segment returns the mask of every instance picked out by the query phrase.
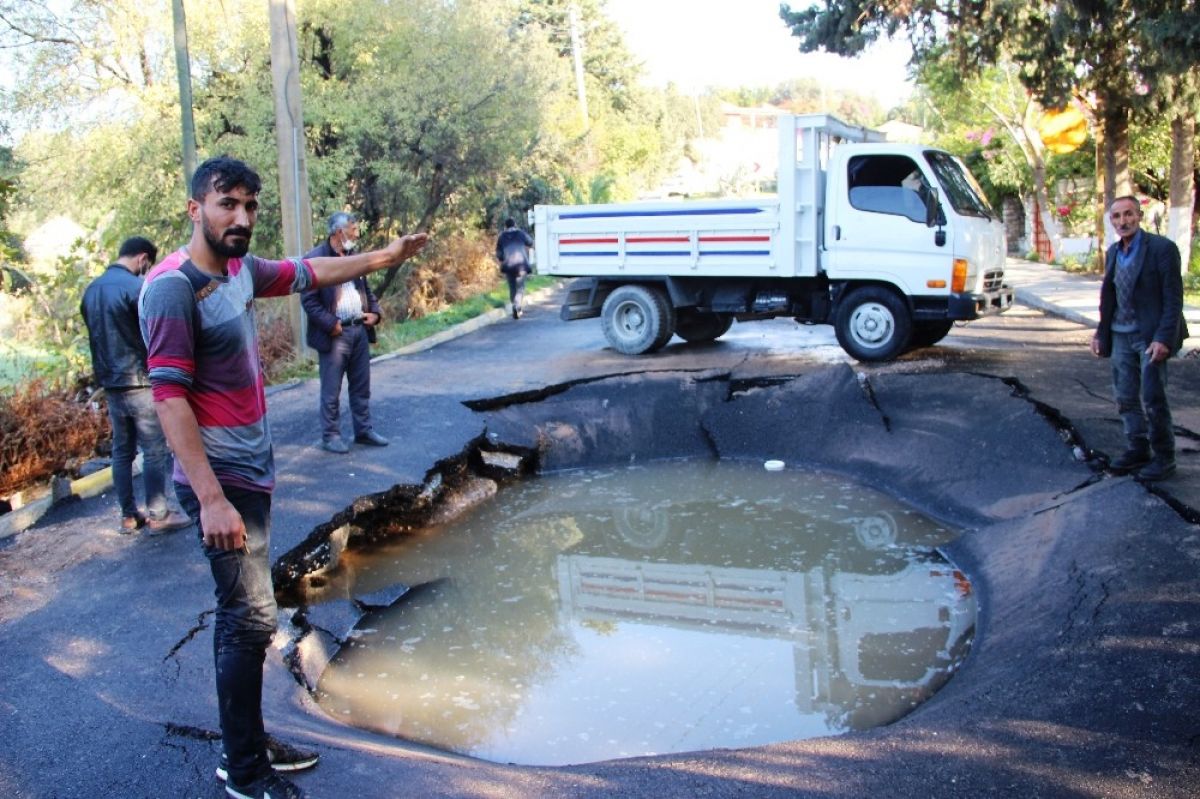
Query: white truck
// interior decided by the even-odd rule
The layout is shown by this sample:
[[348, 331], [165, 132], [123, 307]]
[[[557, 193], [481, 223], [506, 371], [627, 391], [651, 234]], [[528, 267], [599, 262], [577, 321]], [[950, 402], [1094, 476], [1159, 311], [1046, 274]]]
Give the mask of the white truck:
[[882, 134], [823, 115], [779, 116], [778, 197], [537, 207], [532, 211], [538, 274], [580, 278], [571, 283], [560, 316], [566, 321], [600, 316], [606, 340], [619, 352], [632, 355], [655, 351], [676, 335], [689, 342], [714, 340], [728, 331], [732, 323], [790, 315], [800, 323], [833, 324], [841, 347], [859, 361], [883, 361], [941, 340], [955, 322], [1002, 312], [1013, 303], [1013, 289], [1004, 283], [1004, 228], [962, 161], [947, 152], [920, 145], [885, 142]]

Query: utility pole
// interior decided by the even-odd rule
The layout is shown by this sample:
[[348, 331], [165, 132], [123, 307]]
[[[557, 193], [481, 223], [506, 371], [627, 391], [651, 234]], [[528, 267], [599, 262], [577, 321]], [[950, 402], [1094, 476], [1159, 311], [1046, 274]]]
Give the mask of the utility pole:
[[584, 131], [589, 128], [589, 120], [583, 66], [583, 57], [582, 52], [583, 46], [579, 22], [579, 7], [573, 2], [569, 7], [569, 28], [572, 47], [576, 85]]
[[172, 0], [174, 23], [174, 42], [181, 112], [182, 138], [182, 156], [185, 196], [190, 196], [190, 182], [197, 165], [192, 93], [191, 89], [189, 52], [183, 0]]
[[[271, 58], [275, 108], [281, 214], [285, 249], [288, 256], [298, 257], [309, 249], [312, 241], [311, 210], [306, 161], [295, 14], [292, 0], [270, 0]], [[289, 304], [289, 315], [297, 357], [308, 357], [304, 343], [306, 318], [297, 295], [292, 295]]]

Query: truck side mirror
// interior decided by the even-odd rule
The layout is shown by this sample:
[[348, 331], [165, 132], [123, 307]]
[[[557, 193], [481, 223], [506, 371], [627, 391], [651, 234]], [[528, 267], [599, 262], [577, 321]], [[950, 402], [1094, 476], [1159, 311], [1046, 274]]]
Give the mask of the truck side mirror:
[[926, 214], [925, 221], [927, 227], [937, 227], [935, 234], [935, 246], [942, 247], [946, 245], [946, 232], [942, 226], [944, 222], [941, 212], [938, 189], [930, 187], [925, 196], [925, 210]]
[[938, 214], [940, 206], [938, 189], [930, 187], [925, 194], [925, 223], [927, 227], [935, 227], [938, 223]]

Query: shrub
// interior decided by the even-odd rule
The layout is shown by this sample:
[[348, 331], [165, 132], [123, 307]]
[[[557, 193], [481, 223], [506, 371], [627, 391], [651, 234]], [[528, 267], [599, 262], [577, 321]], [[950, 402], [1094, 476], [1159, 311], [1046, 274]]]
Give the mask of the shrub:
[[398, 296], [388, 296], [382, 299], [385, 320], [393, 322], [420, 318], [442, 310], [453, 304], [493, 288], [502, 280], [494, 256], [494, 238], [482, 233], [464, 233], [434, 239], [424, 254], [416, 261], [407, 275], [402, 293]]
[[21, 384], [0, 395], [0, 496], [5, 496], [45, 480], [53, 474], [73, 471], [78, 463], [91, 457], [99, 444], [111, 437], [107, 413], [86, 400], [80, 401], [71, 390], [55, 386], [40, 379]]

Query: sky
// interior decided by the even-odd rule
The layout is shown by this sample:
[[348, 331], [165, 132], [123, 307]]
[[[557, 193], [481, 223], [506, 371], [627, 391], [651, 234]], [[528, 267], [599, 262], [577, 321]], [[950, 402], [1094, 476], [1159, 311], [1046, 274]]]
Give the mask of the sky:
[[[627, 46], [644, 65], [648, 80], [657, 86], [672, 81], [684, 91], [699, 91], [711, 85], [732, 86], [773, 86], [790, 79], [808, 77], [826, 81], [829, 88], [848, 89], [875, 96], [886, 109], [903, 101], [912, 90], [906, 78], [906, 62], [912, 53], [905, 39], [880, 43], [855, 60], [823, 53], [801, 54], [796, 40], [779, 17], [780, 0], [607, 0], [608, 14], [624, 30]], [[806, 7], [811, 0], [793, 0], [787, 4], [797, 9]]]

